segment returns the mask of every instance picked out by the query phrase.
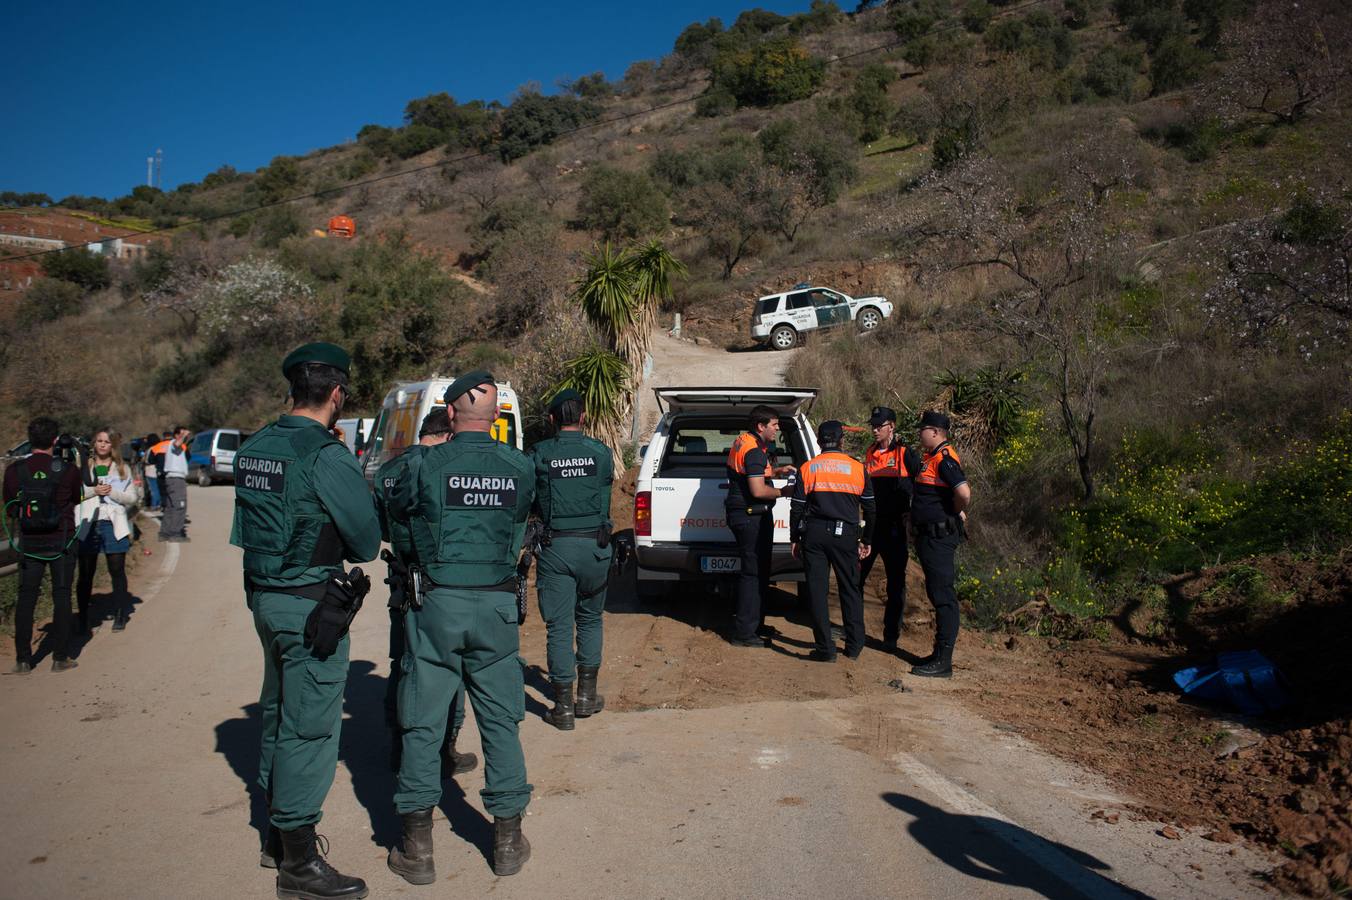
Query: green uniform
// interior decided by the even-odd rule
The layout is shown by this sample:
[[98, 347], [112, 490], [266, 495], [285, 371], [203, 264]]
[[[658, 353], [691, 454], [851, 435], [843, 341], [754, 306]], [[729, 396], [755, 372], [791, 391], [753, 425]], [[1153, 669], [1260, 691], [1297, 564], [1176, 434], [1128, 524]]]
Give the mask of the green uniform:
[[345, 635], [332, 655], [322, 660], [313, 657], [303, 641], [304, 624], [317, 602], [296, 592], [312, 593], [347, 561], [363, 562], [374, 558], [380, 547], [380, 527], [355, 458], [317, 422], [303, 416], [283, 415], [244, 442], [235, 460], [236, 506], [230, 543], [243, 548], [246, 595], [264, 652], [264, 676], [261, 694], [262, 730], [259, 784], [271, 797], [271, 822], [285, 832], [318, 822], [337, 762], [343, 695], [348, 666], [349, 641]]
[[547, 653], [550, 678], [556, 685], [574, 682], [576, 666], [601, 666], [603, 634], [602, 621], [612, 548], [598, 546], [598, 528], [608, 525], [613, 477], [613, 459], [608, 447], [576, 430], [561, 430], [556, 437], [537, 444], [529, 454], [534, 464], [537, 513], [551, 531], [550, 544], [542, 550], [537, 561], [537, 591], [541, 616], [547, 626]]
[[485, 758], [485, 787], [481, 793], [488, 814], [504, 819], [519, 815], [529, 803], [530, 792], [518, 730], [524, 714], [524, 680], [520, 662], [514, 574], [534, 493], [531, 467], [524, 455], [481, 432], [462, 432], [446, 443], [428, 449], [418, 470], [411, 522], [414, 547], [432, 585], [422, 608], [406, 614], [406, 646], [398, 695], [400, 725], [405, 729], [395, 805], [401, 815], [435, 806], [441, 798], [440, 749], [450, 698], [463, 684], [475, 712]]
[[[413, 490], [423, 455], [429, 448], [421, 444], [414, 444], [379, 468], [375, 477], [373, 495], [383, 539], [390, 543], [393, 553], [406, 565], [418, 563], [409, 522], [414, 495]], [[386, 718], [397, 726], [397, 692], [405, 646], [405, 613], [390, 607], [390, 650], [391, 670], [386, 697]], [[451, 700], [451, 727], [447, 734], [447, 743], [452, 745], [464, 721], [464, 695], [463, 684]]]

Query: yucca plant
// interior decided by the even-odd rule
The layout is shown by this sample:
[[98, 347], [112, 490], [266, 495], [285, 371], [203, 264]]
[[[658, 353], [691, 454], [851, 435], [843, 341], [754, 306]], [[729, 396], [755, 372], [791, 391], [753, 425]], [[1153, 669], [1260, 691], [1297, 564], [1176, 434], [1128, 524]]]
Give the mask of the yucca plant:
[[607, 445], [618, 458], [622, 456], [622, 447], [627, 435], [626, 419], [629, 406], [631, 375], [628, 364], [617, 355], [604, 349], [596, 348], [566, 362], [565, 374], [553, 393], [566, 388], [572, 388], [582, 396], [591, 434]]

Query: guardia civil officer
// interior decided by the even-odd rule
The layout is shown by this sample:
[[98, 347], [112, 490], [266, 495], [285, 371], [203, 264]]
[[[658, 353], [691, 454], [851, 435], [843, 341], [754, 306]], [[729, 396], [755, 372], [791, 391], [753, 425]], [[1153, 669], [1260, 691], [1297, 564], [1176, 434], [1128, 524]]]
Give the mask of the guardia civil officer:
[[902, 626], [905, 600], [908, 553], [907, 533], [912, 493], [912, 480], [920, 465], [919, 452], [903, 445], [897, 434], [895, 413], [890, 407], [873, 407], [869, 422], [875, 439], [866, 451], [864, 465], [872, 481], [876, 499], [877, 521], [870, 553], [861, 563], [860, 586], [865, 583], [876, 560], [881, 556], [886, 574], [886, 596], [883, 630], [884, 648], [895, 652]]
[[803, 560], [816, 646], [809, 656], [815, 661], [835, 662], [837, 652], [830, 628], [828, 593], [830, 571], [835, 572], [845, 635], [845, 656], [856, 660], [862, 651], [865, 639], [859, 563], [869, 555], [874, 527], [875, 501], [871, 479], [863, 464], [841, 450], [844, 433], [843, 423], [830, 419], [818, 427], [818, 442], [823, 452], [803, 464], [791, 498], [790, 528], [794, 556]]
[[[537, 560], [537, 590], [541, 615], [547, 626], [547, 657], [555, 704], [544, 719], [559, 730], [573, 730], [575, 717], [588, 717], [603, 710], [605, 698], [597, 694], [597, 679], [602, 657], [602, 621], [611, 556], [609, 515], [613, 477], [613, 456], [606, 446], [582, 433], [585, 419], [584, 402], [577, 392], [567, 388], [552, 399], [547, 410], [557, 436], [536, 444], [529, 455], [534, 463], [536, 511], [548, 530], [548, 545], [543, 548]], [[575, 665], [577, 682], [576, 703], [573, 694]]]
[[[410, 601], [409, 569], [418, 565], [416, 550], [413, 544], [409, 519], [417, 470], [421, 465], [424, 453], [431, 447], [445, 443], [451, 436], [451, 422], [447, 407], [437, 406], [424, 417], [419, 430], [418, 442], [383, 464], [376, 472], [373, 495], [384, 541], [390, 542], [395, 559], [391, 566], [391, 580], [399, 583], [400, 589], [389, 605], [391, 673], [387, 683], [386, 716], [392, 731], [392, 768], [397, 774], [402, 746], [402, 733], [398, 726], [397, 707], [397, 689], [404, 652], [404, 615]], [[476, 754], [456, 752], [456, 742], [464, 720], [464, 691], [462, 686], [451, 699], [450, 724], [442, 750], [443, 777], [472, 771], [479, 763]]]
[[915, 473], [912, 509], [912, 523], [916, 544], [916, 554], [924, 572], [927, 595], [935, 610], [936, 630], [933, 653], [910, 670], [913, 674], [930, 677], [951, 677], [952, 656], [959, 629], [959, 612], [955, 586], [955, 552], [965, 532], [966, 509], [970, 502], [971, 492], [957, 453], [949, 442], [950, 419], [938, 411], [926, 411], [920, 420], [919, 440], [923, 453], [919, 470]]
[[758, 635], [764, 628], [763, 604], [768, 593], [774, 534], [774, 503], [780, 496], [790, 496], [793, 487], [776, 488], [771, 482], [772, 477], [784, 477], [795, 472], [793, 465], [773, 467], [770, 458], [771, 448], [780, 431], [779, 415], [772, 407], [761, 405], [753, 408], [749, 415], [748, 430], [740, 435], [730, 447], [726, 465], [728, 480], [725, 508], [727, 523], [737, 542], [741, 566], [737, 579], [737, 598], [730, 644], [743, 647], [766, 647], [766, 641]]
[[431, 585], [421, 607], [410, 609], [405, 618], [406, 647], [398, 696], [399, 719], [404, 731], [402, 756], [394, 802], [403, 822], [403, 847], [390, 849], [388, 866], [414, 885], [435, 882], [432, 840], [432, 811], [441, 796], [439, 752], [451, 697], [463, 683], [474, 710], [485, 756], [485, 786], [481, 793], [487, 812], [494, 816], [493, 871], [500, 876], [517, 873], [530, 856], [530, 847], [521, 831], [521, 816], [531, 796], [517, 727], [524, 716], [524, 678], [520, 662], [515, 588], [516, 568], [534, 495], [534, 468], [522, 453], [493, 439], [490, 432], [497, 415], [497, 392], [492, 374], [480, 371], [457, 378], [444, 397], [451, 409], [454, 439], [425, 452], [414, 486], [415, 497], [410, 520], [415, 551]]
[[372, 559], [380, 548], [380, 527], [356, 460], [330, 432], [346, 401], [350, 358], [344, 350], [329, 343], [308, 343], [289, 354], [281, 368], [290, 385], [293, 411], [256, 432], [241, 446], [235, 461], [236, 503], [231, 543], [242, 548], [246, 595], [263, 649], [262, 730], [259, 783], [270, 798], [270, 818], [284, 851], [278, 865], [265, 849], [263, 863], [277, 865], [278, 897], [359, 898], [368, 895], [364, 881], [335, 871], [317, 851], [315, 828], [336, 769], [344, 688], [348, 672], [349, 640], [324, 614], [334, 576], [342, 574], [344, 560], [360, 562]]

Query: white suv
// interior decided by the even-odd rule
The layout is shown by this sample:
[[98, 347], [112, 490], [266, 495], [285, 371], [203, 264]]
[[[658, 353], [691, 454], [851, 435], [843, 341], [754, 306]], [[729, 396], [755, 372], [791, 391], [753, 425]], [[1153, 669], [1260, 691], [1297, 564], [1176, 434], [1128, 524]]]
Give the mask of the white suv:
[[860, 331], [868, 332], [877, 328], [893, 312], [893, 305], [885, 297], [873, 296], [857, 299], [833, 289], [799, 284], [789, 291], [759, 298], [753, 313], [750, 336], [759, 343], [768, 344], [778, 351], [796, 347], [804, 332], [855, 323]]
[[[771, 450], [777, 464], [799, 467], [819, 452], [813, 427], [806, 416], [818, 392], [814, 389], [767, 387], [673, 387], [654, 390], [663, 415], [645, 451], [637, 477], [635, 505], [635, 550], [639, 591], [648, 594], [658, 592], [664, 583], [711, 580], [739, 572], [740, 564], [736, 542], [726, 523], [724, 503], [728, 485], [726, 462], [730, 446], [748, 426], [749, 413], [756, 405], [769, 405], [780, 413], [781, 433]], [[781, 497], [774, 506], [775, 530], [771, 580], [802, 582], [802, 563], [792, 558], [789, 542], [789, 500]], [[785, 480], [776, 478], [772, 483], [783, 487]]]

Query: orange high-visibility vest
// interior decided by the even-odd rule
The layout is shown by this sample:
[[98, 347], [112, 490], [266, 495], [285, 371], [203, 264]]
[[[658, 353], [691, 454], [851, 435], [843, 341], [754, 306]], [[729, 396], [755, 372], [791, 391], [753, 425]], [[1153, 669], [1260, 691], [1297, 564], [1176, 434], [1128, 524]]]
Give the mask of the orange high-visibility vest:
[[907, 470], [904, 459], [907, 448], [893, 441], [892, 446], [886, 450], [878, 449], [877, 444], [871, 445], [866, 452], [865, 466], [871, 478], [901, 478], [908, 477], [912, 474]]
[[[763, 473], [747, 473], [745, 463], [745, 457], [752, 449], [756, 449], [760, 444], [759, 438], [748, 432], [743, 432], [734, 442], [729, 451], [726, 465], [732, 472], [738, 475], [754, 475]], [[773, 471], [769, 463], [768, 452], [767, 461], [763, 474], [766, 479], [773, 477]]]
[[939, 476], [939, 467], [945, 457], [950, 458], [956, 463], [961, 464], [959, 456], [952, 447], [945, 443], [938, 448], [934, 453], [923, 458], [921, 470], [916, 474], [914, 479], [916, 484], [934, 487], [948, 487]]
[[857, 497], [865, 492], [865, 468], [859, 461], [839, 451], [826, 451], [807, 462], [802, 468], [801, 475], [804, 496], [824, 492], [845, 494]]

